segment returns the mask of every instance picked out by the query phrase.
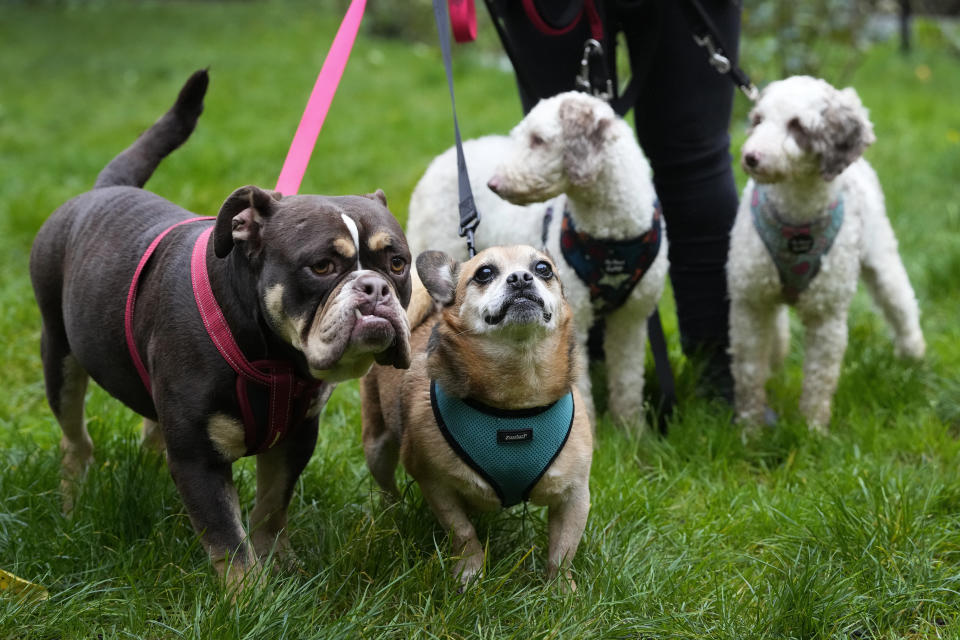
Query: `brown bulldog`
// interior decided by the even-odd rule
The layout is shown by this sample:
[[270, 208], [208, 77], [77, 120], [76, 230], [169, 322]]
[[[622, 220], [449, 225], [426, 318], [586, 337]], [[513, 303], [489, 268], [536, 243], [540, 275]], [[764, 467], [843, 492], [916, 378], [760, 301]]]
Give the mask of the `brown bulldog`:
[[[89, 377], [145, 419], [145, 441], [165, 447], [169, 468], [193, 524], [218, 571], [234, 582], [274, 548], [281, 557], [291, 553], [285, 530], [287, 508], [296, 482], [314, 449], [320, 410], [338, 381], [363, 375], [374, 362], [405, 368], [410, 364], [409, 329], [403, 309], [411, 297], [410, 255], [401, 229], [388, 209], [382, 191], [365, 196], [282, 195], [253, 186], [241, 187], [227, 198], [215, 219], [203, 219], [141, 188], [161, 160], [189, 137], [201, 112], [208, 79], [204, 70], [190, 77], [172, 109], [102, 171], [93, 190], [73, 198], [56, 210], [37, 233], [29, 268], [42, 319], [42, 356], [48, 401], [62, 428], [64, 510], [73, 508], [72, 485], [88, 465], [94, 448], [84, 423], [84, 395]], [[232, 462], [245, 455], [257, 455], [257, 499], [250, 517], [253, 552], [247, 545], [231, 471]]]

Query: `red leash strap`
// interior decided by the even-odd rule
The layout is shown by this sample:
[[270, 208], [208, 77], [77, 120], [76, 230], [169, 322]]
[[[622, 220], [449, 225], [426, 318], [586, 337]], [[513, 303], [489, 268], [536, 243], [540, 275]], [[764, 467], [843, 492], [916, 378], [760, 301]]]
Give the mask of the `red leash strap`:
[[353, 0], [340, 26], [325, 60], [306, 106], [283, 166], [275, 189], [285, 195], [291, 195], [297, 193], [322, 126], [350, 55], [356, 37], [366, 4], [366, 0]]
[[213, 217], [196, 217], [179, 222], [169, 227], [159, 234], [150, 244], [142, 256], [133, 276], [129, 289], [125, 308], [124, 327], [127, 346], [136, 369], [148, 392], [152, 394], [151, 384], [149, 374], [141, 358], [134, 340], [133, 331], [133, 317], [138, 287], [141, 274], [153, 253], [166, 235], [175, 228], [190, 223], [206, 220], [213, 220]]
[[477, 30], [476, 13], [474, 0], [448, 0], [448, 6], [451, 25], [455, 41], [459, 43], [473, 42], [477, 36]]
[[593, 0], [585, 0], [580, 10], [567, 25], [560, 27], [553, 27], [541, 16], [533, 0], [522, 0], [524, 10], [528, 18], [537, 29], [546, 35], [553, 36], [563, 35], [571, 31], [580, 21], [585, 11], [589, 22], [592, 37], [602, 43], [604, 34], [603, 26], [601, 18]]

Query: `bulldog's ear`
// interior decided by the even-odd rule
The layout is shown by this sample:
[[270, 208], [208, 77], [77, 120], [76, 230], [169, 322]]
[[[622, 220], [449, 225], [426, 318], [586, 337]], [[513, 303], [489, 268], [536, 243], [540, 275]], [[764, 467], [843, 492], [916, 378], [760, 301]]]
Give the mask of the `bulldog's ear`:
[[460, 265], [448, 255], [440, 251], [430, 250], [421, 253], [416, 260], [417, 273], [424, 286], [434, 300], [442, 306], [448, 306], [454, 301]]
[[272, 214], [274, 201], [281, 197], [279, 193], [271, 193], [252, 185], [248, 185], [235, 190], [225, 201], [219, 211], [213, 232], [215, 255], [219, 258], [225, 258], [237, 244], [243, 244], [249, 258], [260, 253], [261, 247], [261, 234], [264, 220]]
[[378, 188], [373, 194], [364, 194], [364, 197], [368, 198], [372, 200], [376, 200], [380, 202], [384, 207], [388, 206], [384, 191]]

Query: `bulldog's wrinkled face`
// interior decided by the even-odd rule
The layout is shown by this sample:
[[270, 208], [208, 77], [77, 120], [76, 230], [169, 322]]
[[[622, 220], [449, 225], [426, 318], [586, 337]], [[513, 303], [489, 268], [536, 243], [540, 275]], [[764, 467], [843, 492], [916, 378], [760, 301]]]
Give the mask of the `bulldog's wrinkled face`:
[[243, 247], [257, 272], [257, 286], [262, 313], [274, 332], [303, 355], [311, 376], [331, 382], [362, 376], [374, 362], [407, 368], [410, 360], [409, 327], [404, 310], [411, 295], [411, 258], [402, 230], [386, 206], [382, 191], [370, 196], [290, 196], [281, 198], [259, 191], [268, 198], [247, 194], [248, 206], [231, 216], [231, 242]]
[[762, 91], [755, 106], [750, 113], [750, 129], [741, 151], [741, 166], [757, 183], [773, 183], [814, 179], [832, 180], [860, 156], [875, 138], [867, 112], [853, 88], [838, 90], [823, 80], [806, 76], [795, 76], [771, 84]]
[[[458, 329], [474, 335], [484, 335], [494, 338], [501, 337], [510, 341], [545, 335], [555, 330], [568, 314], [561, 284], [556, 276], [553, 262], [548, 255], [528, 245], [488, 248], [461, 265], [442, 262], [447, 257], [437, 252], [428, 252], [427, 256], [418, 258], [418, 271], [425, 285], [435, 298], [442, 301], [444, 288], [452, 290], [450, 312], [456, 314]], [[429, 253], [444, 257], [431, 260]]]

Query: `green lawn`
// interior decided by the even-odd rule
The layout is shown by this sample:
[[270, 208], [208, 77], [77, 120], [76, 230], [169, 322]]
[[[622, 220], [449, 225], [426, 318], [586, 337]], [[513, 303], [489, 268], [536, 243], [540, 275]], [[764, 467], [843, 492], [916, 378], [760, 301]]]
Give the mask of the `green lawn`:
[[[398, 508], [382, 511], [362, 459], [357, 384], [342, 384], [324, 413], [318, 447], [293, 499], [290, 532], [305, 569], [244, 593], [235, 605], [220, 589], [161, 461], [139, 451], [138, 418], [97, 389], [91, 390], [86, 414], [98, 452], [73, 519], [59, 515], [57, 426], [45, 403], [38, 352], [39, 320], [25, 268], [31, 239], [44, 218], [63, 201], [90, 186], [102, 166], [166, 109], [189, 72], [209, 65], [212, 79], [205, 113], [190, 143], [166, 160], [149, 185], [152, 190], [199, 213], [212, 214], [235, 187], [249, 183], [272, 187], [339, 16], [315, 3], [69, 3], [59, 6], [4, 4], [0, 21], [0, 336], [0, 567], [48, 587], [51, 599], [35, 605], [0, 596], [0, 638], [633, 638], [960, 638], [960, 390], [960, 62], [939, 42], [921, 39], [911, 59], [901, 58], [892, 44], [876, 47], [851, 79], [874, 119], [878, 142], [867, 154], [881, 177], [903, 256], [921, 302], [930, 358], [920, 367], [895, 361], [885, 327], [861, 291], [850, 314], [851, 336], [829, 437], [810, 435], [795, 410], [800, 388], [800, 349], [771, 384], [772, 403], [783, 418], [781, 426], [744, 446], [730, 423], [730, 409], [693, 397], [693, 373], [681, 358], [669, 301], [664, 312], [683, 402], [667, 438], [628, 434], [601, 419], [592, 475], [593, 508], [575, 564], [579, 593], [565, 596], [544, 582], [545, 518], [540, 510], [519, 508], [479, 520], [489, 551], [486, 577], [462, 595], [450, 576], [449, 545], [413, 485]], [[410, 191], [431, 158], [453, 141], [448, 99], [437, 49], [360, 37], [301, 190], [335, 194], [384, 190], [397, 216], [404, 220]], [[521, 114], [512, 78], [491, 64], [486, 46], [457, 50], [458, 105], [465, 137], [508, 130]], [[246, 459], [234, 468], [243, 503], [252, 504], [254, 465]], [[746, 103], [738, 96], [734, 146], [742, 142]]]

